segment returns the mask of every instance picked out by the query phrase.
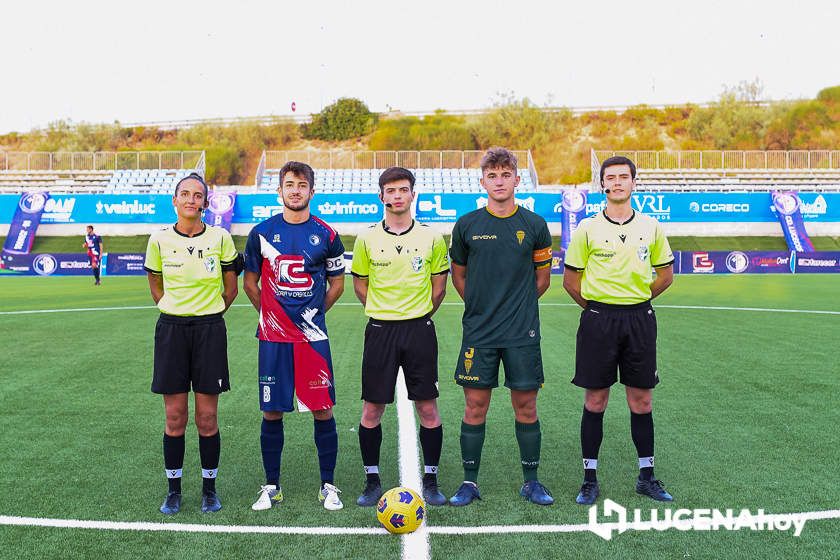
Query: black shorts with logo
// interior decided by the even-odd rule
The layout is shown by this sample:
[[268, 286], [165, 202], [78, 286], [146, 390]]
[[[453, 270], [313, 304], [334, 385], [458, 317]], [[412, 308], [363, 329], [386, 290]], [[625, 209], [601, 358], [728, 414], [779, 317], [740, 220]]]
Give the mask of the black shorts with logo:
[[581, 314], [576, 345], [576, 369], [572, 383], [583, 388], [596, 389], [611, 387], [618, 379], [625, 386], [648, 389], [655, 387], [659, 381], [656, 362], [656, 348], [657, 326], [655, 313], [649, 301], [631, 305], [613, 305], [590, 301]]
[[388, 321], [371, 318], [366, 326], [362, 366], [362, 400], [380, 405], [394, 402], [395, 387], [399, 368], [403, 368], [408, 396], [411, 401], [436, 399], [439, 395], [437, 386], [438, 376], [438, 347], [434, 321], [427, 315], [419, 318], [397, 321]]
[[217, 394], [230, 390], [227, 350], [227, 337], [225, 323], [221, 313], [203, 316], [177, 316], [161, 314], [155, 329], [154, 369], [151, 391], [160, 394], [173, 394], [189, 392], [191, 388], [195, 393]]

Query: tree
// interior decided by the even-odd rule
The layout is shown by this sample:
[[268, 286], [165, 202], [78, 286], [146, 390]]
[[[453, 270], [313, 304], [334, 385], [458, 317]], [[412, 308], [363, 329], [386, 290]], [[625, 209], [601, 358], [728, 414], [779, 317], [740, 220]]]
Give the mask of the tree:
[[330, 141], [344, 140], [361, 137], [371, 132], [376, 117], [361, 100], [353, 98], [340, 98], [334, 103], [326, 107], [319, 113], [312, 116], [312, 121], [303, 127], [304, 137]]

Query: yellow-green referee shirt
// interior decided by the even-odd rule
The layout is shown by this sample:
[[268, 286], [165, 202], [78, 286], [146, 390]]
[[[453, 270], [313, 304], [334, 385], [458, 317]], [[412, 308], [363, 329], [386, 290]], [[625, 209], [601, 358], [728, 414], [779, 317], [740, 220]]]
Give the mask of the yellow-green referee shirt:
[[145, 271], [163, 276], [164, 295], [158, 303], [158, 307], [162, 313], [180, 316], [199, 316], [219, 313], [225, 310], [223, 297], [222, 270], [232, 267], [238, 255], [229, 232], [220, 227], [205, 225], [205, 230], [200, 234], [190, 237], [178, 231], [174, 225], [152, 233], [148, 242], [144, 266]]
[[415, 221], [409, 229], [399, 235], [384, 229], [384, 221], [376, 224], [358, 236], [354, 244], [351, 272], [354, 276], [368, 279], [368, 288], [365, 312], [369, 317], [382, 320], [404, 320], [422, 317], [433, 309], [432, 299], [431, 276], [449, 272], [449, 266], [446, 246], [442, 235]]
[[612, 221], [603, 211], [582, 221], [572, 237], [565, 255], [564, 266], [582, 272], [581, 294], [584, 299], [610, 304], [626, 305], [644, 302], [651, 298], [650, 284], [653, 280], [653, 269], [672, 265], [675, 259], [659, 222], [655, 219], [635, 211], [629, 220], [622, 224]]

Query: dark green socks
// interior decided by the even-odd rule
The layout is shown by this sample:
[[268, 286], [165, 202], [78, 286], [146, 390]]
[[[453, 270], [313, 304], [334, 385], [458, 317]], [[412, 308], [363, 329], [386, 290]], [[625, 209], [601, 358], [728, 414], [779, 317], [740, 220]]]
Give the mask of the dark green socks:
[[516, 437], [520, 450], [521, 462], [525, 481], [537, 480], [537, 473], [540, 461], [541, 439], [541, 429], [539, 419], [535, 422], [530, 424], [515, 422], [515, 429]]
[[464, 466], [464, 481], [477, 482], [481, 454], [485, 437], [485, 423], [477, 425], [471, 425], [462, 421], [460, 440], [463, 468]]

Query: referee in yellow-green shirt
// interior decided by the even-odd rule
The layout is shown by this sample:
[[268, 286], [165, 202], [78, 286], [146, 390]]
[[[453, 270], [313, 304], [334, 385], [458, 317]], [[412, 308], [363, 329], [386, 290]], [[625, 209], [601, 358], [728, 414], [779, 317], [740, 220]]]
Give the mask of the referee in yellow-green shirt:
[[393, 403], [398, 371], [402, 367], [409, 400], [413, 400], [421, 422], [419, 438], [424, 458], [423, 496], [428, 505], [444, 505], [447, 499], [438, 488], [437, 473], [443, 438], [441, 421], [437, 406], [438, 350], [435, 327], [431, 317], [444, 298], [449, 266], [446, 246], [442, 235], [414, 221], [411, 212], [414, 195], [415, 176], [408, 170], [400, 167], [390, 167], [379, 177], [380, 199], [385, 207], [385, 219], [358, 236], [354, 245], [351, 272], [353, 276], [355, 292], [369, 318], [365, 333], [362, 367], [362, 398], [364, 402], [359, 429], [359, 441], [366, 478], [365, 486], [357, 501], [358, 506], [371, 507], [376, 505], [382, 493], [379, 469], [379, 460], [382, 437], [381, 419], [387, 404]]
[[181, 506], [181, 481], [185, 447], [185, 431], [189, 416], [188, 397], [191, 388], [195, 395], [195, 419], [199, 437], [199, 448], [202, 470], [202, 493], [201, 510], [206, 513], [218, 511], [222, 506], [215, 487], [221, 446], [217, 415], [219, 394], [230, 389], [227, 350], [227, 335], [223, 315], [237, 295], [237, 276], [243, 266], [230, 235], [225, 229], [204, 224], [201, 213], [208, 207], [207, 186], [200, 174], [190, 174], [176, 184], [173, 202], [178, 222], [155, 232], [149, 238], [144, 265], [148, 278], [151, 294], [161, 313], [155, 329], [154, 364], [152, 392], [163, 395], [166, 417], [163, 444], [164, 463], [169, 489], [159, 511], [168, 515], [178, 513]]
[[654, 427], [652, 415], [652, 390], [659, 382], [656, 361], [657, 323], [650, 301], [670, 286], [673, 280], [673, 253], [658, 221], [634, 210], [631, 205], [631, 196], [635, 187], [636, 166], [627, 157], [613, 157], [604, 161], [600, 169], [601, 187], [606, 197], [606, 208], [600, 213], [583, 221], [573, 235], [565, 256], [564, 287], [582, 308], [576, 346], [576, 365], [573, 383], [585, 389], [585, 399], [581, 425], [581, 442], [584, 472], [584, 481], [575, 502], [582, 504], [593, 504], [600, 493], [597, 478], [598, 455], [603, 435], [603, 416], [608, 402], [610, 387], [618, 380], [624, 385], [631, 414], [631, 435], [637, 450], [640, 470], [636, 485], [636, 492], [658, 501], [672, 501], [673, 497], [654, 476]]

